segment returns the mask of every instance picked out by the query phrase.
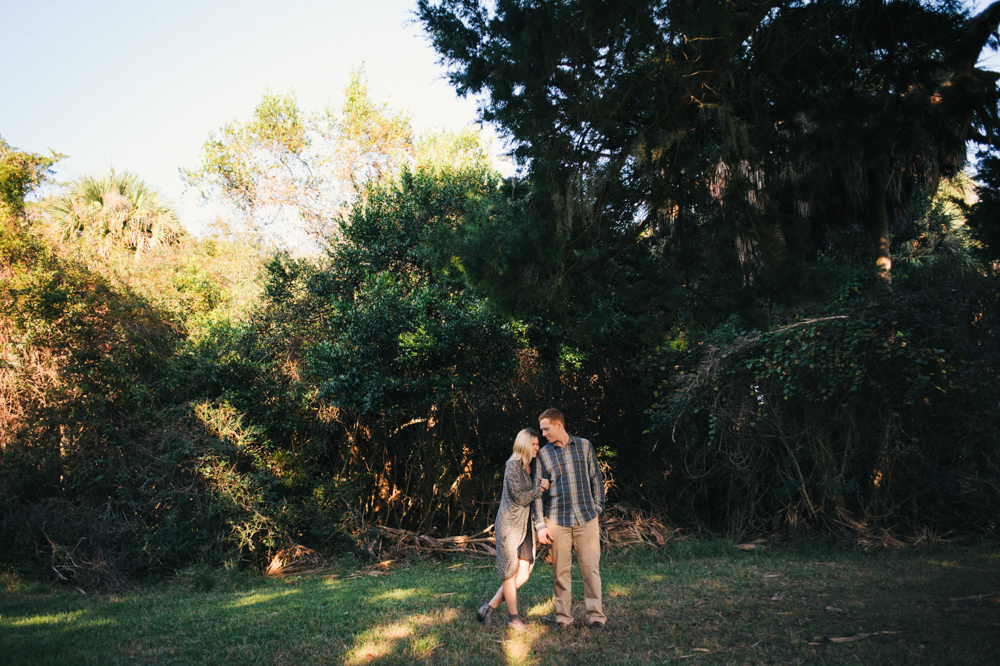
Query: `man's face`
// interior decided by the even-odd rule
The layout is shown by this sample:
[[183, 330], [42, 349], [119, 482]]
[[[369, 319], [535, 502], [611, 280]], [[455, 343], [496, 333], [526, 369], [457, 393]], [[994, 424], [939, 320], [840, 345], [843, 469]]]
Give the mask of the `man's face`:
[[553, 443], [559, 441], [564, 428], [563, 424], [559, 421], [543, 418], [539, 423], [542, 434], [548, 442]]

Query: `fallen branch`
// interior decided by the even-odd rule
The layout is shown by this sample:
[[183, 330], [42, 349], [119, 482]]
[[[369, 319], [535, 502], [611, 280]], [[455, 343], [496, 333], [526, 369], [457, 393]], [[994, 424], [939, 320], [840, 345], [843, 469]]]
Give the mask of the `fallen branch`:
[[[495, 545], [494, 524], [475, 534], [439, 537], [394, 527], [360, 528], [357, 533], [364, 535], [358, 543], [374, 557], [404, 558], [411, 555], [424, 554], [453, 554], [458, 553], [475, 556], [494, 557], [496, 552]], [[599, 520], [602, 548], [624, 549], [639, 545], [664, 546], [671, 540], [678, 538], [679, 531], [667, 525], [665, 517], [646, 513], [626, 504], [616, 504], [606, 507]], [[538, 558], [544, 559], [547, 552], [546, 547], [539, 547]]]

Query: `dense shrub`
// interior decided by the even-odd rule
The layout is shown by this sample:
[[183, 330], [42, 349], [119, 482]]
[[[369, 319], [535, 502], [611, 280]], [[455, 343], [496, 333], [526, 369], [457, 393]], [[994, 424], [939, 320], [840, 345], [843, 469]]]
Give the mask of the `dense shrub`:
[[687, 353], [664, 355], [664, 362], [674, 361], [675, 373], [663, 384], [660, 402], [651, 410], [654, 431], [670, 480], [670, 495], [675, 515], [737, 534], [835, 528], [839, 525], [898, 526], [995, 530], [1000, 508], [997, 415], [1000, 386], [993, 371], [999, 351], [991, 332], [983, 331], [984, 317], [993, 319], [998, 283], [980, 277], [964, 278], [936, 273], [932, 282], [917, 275], [897, 282], [892, 292], [860, 281], [849, 283], [835, 303], [766, 332], [721, 328]]
[[[137, 576], [166, 572], [198, 561], [260, 562], [275, 548], [300, 537], [336, 550], [343, 530], [344, 501], [337, 484], [312, 469], [310, 451], [299, 457], [270, 443], [252, 417], [225, 401], [230, 393], [247, 401], [268, 394], [260, 368], [232, 348], [245, 328], [224, 311], [236, 290], [231, 289], [214, 304], [189, 299], [193, 287], [206, 294], [226, 284], [218, 278], [192, 280], [211, 253], [193, 243], [147, 257], [143, 268], [114, 256], [99, 258], [79, 251], [61, 252], [22, 224], [0, 227], [0, 350], [3, 356], [0, 379], [5, 417], [0, 432], [0, 561], [41, 572], [55, 570], [80, 584], [93, 587], [119, 586]], [[148, 296], [131, 289], [144, 268]]]

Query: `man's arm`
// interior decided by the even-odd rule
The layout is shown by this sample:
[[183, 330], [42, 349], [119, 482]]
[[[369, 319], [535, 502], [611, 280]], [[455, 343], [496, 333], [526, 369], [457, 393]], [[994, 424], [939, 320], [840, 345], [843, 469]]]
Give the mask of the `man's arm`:
[[600, 513], [603, 513], [606, 501], [605, 494], [605, 486], [602, 472], [593, 445], [587, 439], [588, 449], [588, 464], [591, 490], [595, 505], [598, 509]]

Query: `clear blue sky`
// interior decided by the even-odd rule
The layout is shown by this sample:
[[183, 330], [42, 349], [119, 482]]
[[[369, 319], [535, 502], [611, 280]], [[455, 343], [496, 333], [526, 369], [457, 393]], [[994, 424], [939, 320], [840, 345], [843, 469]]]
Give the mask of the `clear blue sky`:
[[413, 16], [414, 0], [0, 0], [0, 136], [17, 149], [45, 153], [51, 149], [69, 156], [57, 165], [57, 179], [67, 181], [81, 174], [95, 174], [110, 167], [135, 172], [177, 203], [185, 225], [197, 226], [193, 195], [183, 196], [178, 167], [195, 168], [207, 135], [235, 118], [247, 120], [266, 89], [276, 93], [294, 91], [303, 109], [317, 110], [331, 102], [338, 110], [350, 70], [364, 63], [373, 99], [410, 113], [415, 129], [460, 128], [475, 120], [475, 102], [459, 99], [444, 78], [436, 55]]

